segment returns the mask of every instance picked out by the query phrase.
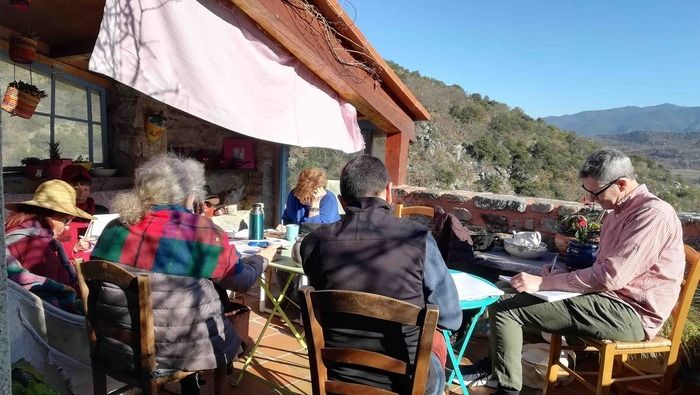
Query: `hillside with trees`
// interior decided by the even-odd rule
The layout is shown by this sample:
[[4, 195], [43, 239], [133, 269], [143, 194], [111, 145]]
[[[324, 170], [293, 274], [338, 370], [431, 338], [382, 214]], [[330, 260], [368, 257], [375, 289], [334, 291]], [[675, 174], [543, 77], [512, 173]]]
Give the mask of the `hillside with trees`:
[[[468, 190], [552, 198], [576, 201], [583, 195], [576, 172], [587, 154], [601, 146], [601, 142], [581, 137], [548, 124], [542, 118], [534, 119], [517, 107], [513, 108], [477, 93], [469, 93], [457, 85], [449, 86], [440, 81], [390, 63], [397, 74], [431, 113], [432, 120], [418, 123], [415, 142], [410, 146], [408, 184], [432, 188]], [[642, 156], [634, 155], [633, 159], [641, 181], [647, 183], [652, 191], [684, 211], [698, 211], [700, 207], [700, 188], [686, 185], [657, 162]], [[329, 150], [296, 148], [290, 152], [290, 180], [294, 180], [299, 171], [307, 166], [316, 165], [327, 169], [330, 178], [337, 178], [341, 167], [350, 156]]]

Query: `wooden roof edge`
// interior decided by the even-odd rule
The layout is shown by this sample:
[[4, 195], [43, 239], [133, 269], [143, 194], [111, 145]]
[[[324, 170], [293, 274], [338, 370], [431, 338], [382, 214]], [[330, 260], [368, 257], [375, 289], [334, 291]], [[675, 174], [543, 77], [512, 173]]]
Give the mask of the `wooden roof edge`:
[[398, 99], [403, 108], [408, 109], [412, 118], [416, 121], [424, 121], [430, 119], [430, 114], [410, 90], [400, 79], [387, 63], [371, 45], [360, 30], [344, 11], [337, 0], [312, 0], [313, 4], [316, 6], [323, 16], [333, 23], [333, 27], [349, 39], [348, 41], [353, 45], [358, 47], [352, 49], [365, 52], [369, 55], [379, 68], [377, 71], [383, 83], [388, 87], [391, 94]]

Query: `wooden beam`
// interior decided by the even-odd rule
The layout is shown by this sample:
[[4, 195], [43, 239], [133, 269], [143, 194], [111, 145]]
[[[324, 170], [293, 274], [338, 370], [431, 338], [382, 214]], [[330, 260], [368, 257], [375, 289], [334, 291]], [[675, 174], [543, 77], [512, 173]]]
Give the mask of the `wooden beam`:
[[328, 37], [325, 24], [314, 17], [302, 6], [303, 2], [285, 1], [243, 0], [228, 0], [255, 22], [269, 35], [326, 83], [344, 99], [353, 105], [385, 133], [408, 133], [412, 139], [415, 127], [413, 119], [391, 98], [367, 72], [357, 67], [348, 66], [342, 63], [354, 63], [355, 59], [350, 54], [334, 37]]
[[430, 120], [430, 114], [374, 48], [372, 46], [355, 24], [344, 11], [337, 0], [313, 0], [314, 4], [325, 17], [332, 23], [334, 28], [345, 38], [344, 44], [350, 47], [355, 51], [367, 55], [377, 67], [377, 71], [383, 84], [388, 87], [390, 91], [411, 114], [414, 120]]
[[[65, 73], [70, 74], [83, 80], [89, 82], [107, 89], [112, 89], [113, 85], [112, 80], [102, 77], [97, 74], [87, 70], [87, 64], [85, 69], [79, 68], [52, 58], [43, 55], [39, 53], [37, 53], [35, 62], [43, 64], [55, 70], [59, 70]], [[9, 45], [8, 41], [0, 39], [0, 50], [8, 50]]]
[[385, 147], [385, 165], [386, 165], [390, 180], [395, 185], [403, 185], [407, 183], [408, 149], [410, 142], [410, 140], [407, 133], [397, 133], [393, 134], [388, 134]]

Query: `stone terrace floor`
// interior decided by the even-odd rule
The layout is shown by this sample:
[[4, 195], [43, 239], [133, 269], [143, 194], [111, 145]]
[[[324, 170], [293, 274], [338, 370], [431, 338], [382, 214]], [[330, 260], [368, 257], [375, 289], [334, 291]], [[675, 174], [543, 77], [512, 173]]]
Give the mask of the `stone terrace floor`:
[[[311, 387], [307, 353], [297, 341], [281, 320], [275, 318], [267, 330], [253, 363], [248, 369], [240, 384], [236, 386], [228, 385], [226, 395], [306, 394], [311, 394]], [[259, 312], [258, 292], [257, 287], [245, 295], [246, 304], [250, 306], [252, 310], [250, 320], [250, 334], [255, 340], [261, 331], [267, 318], [267, 314]], [[466, 364], [479, 359], [486, 355], [488, 344], [487, 339], [475, 337], [468, 347], [466, 356], [462, 363]], [[573, 383], [569, 385], [558, 387], [554, 395], [570, 395], [591, 393], [578, 383]], [[474, 395], [484, 395], [491, 394], [495, 390], [485, 387], [472, 387], [468, 390]], [[235, 364], [236, 371], [228, 378], [229, 384], [233, 383], [240, 373], [241, 362]], [[462, 394], [460, 387], [456, 384], [450, 386], [448, 395]], [[167, 391], [173, 393], [179, 393], [179, 385], [172, 383], [166, 386]], [[521, 394], [528, 395], [540, 394], [540, 391], [525, 387]], [[213, 388], [208, 385], [203, 389], [202, 394], [214, 394]], [[205, 378], [213, 384], [213, 377]], [[586, 366], [588, 370], [596, 367]], [[685, 394], [696, 393], [691, 390]], [[588, 361], [588, 365], [597, 363]]]

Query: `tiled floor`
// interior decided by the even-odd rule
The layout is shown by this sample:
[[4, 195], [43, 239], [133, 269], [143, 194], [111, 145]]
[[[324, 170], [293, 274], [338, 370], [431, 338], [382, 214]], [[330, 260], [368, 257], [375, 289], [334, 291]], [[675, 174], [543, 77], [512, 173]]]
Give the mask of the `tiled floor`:
[[[229, 377], [228, 395], [299, 394], [311, 394], [311, 387], [306, 350], [301, 346], [281, 320], [275, 318], [267, 330], [253, 362], [238, 385], [233, 385], [240, 373], [241, 362], [235, 364], [236, 371]], [[250, 334], [255, 340], [262, 329], [267, 318], [266, 314], [259, 314], [257, 290], [245, 296], [247, 304], [251, 307]], [[475, 338], [468, 348], [467, 356], [476, 360], [485, 355], [488, 344], [486, 339]], [[576, 383], [556, 388], [555, 395], [570, 395], [587, 393], [583, 387]], [[473, 387], [468, 390], [474, 395], [485, 395], [490, 394], [495, 390], [485, 387]], [[461, 388], [457, 385], [451, 385], [449, 394], [462, 394]], [[540, 391], [525, 388], [522, 393], [528, 395], [540, 394]], [[168, 390], [177, 393], [179, 389], [177, 385], [167, 385]], [[213, 388], [206, 388], [203, 394], [213, 394]], [[468, 363], [468, 357], [462, 363]], [[213, 379], [208, 382], [213, 383]]]

